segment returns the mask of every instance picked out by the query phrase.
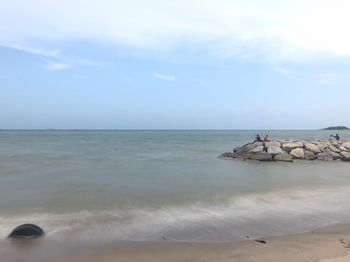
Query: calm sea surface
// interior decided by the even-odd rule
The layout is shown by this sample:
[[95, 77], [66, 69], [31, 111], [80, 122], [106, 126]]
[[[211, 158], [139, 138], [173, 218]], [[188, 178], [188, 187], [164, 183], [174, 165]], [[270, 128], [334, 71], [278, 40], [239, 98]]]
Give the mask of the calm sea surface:
[[[0, 238], [4, 238], [16, 226], [22, 223], [36, 223], [47, 231], [47, 238], [60, 239], [69, 237], [82, 241], [155, 241], [164, 239], [178, 241], [221, 241], [245, 239], [247, 235], [254, 237], [301, 232], [330, 224], [350, 222], [350, 162], [337, 162], [261, 163], [217, 159], [219, 154], [253, 139], [258, 131], [0, 131]], [[260, 135], [268, 133], [275, 139], [298, 139], [329, 138], [330, 131], [262, 131]], [[337, 132], [344, 138], [350, 139], [350, 131]]]

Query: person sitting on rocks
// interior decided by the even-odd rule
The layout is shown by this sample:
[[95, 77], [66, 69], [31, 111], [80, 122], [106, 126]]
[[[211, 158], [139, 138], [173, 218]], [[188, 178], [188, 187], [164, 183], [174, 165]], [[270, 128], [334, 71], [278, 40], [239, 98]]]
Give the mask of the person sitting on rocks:
[[264, 141], [267, 142], [271, 142], [272, 140], [270, 136], [268, 135], [267, 134], [264, 138]]
[[331, 134], [329, 140], [331, 141], [335, 140], [335, 137], [332, 135]]
[[340, 136], [337, 134], [336, 133], [335, 138], [336, 140], [340, 140]]
[[262, 140], [259, 134], [257, 134], [254, 142], [262, 142]]

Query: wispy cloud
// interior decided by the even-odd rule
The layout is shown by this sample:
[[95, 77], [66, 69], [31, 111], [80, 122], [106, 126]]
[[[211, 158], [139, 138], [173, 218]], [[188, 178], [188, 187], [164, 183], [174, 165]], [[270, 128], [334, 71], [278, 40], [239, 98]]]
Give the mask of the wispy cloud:
[[153, 75], [155, 78], [167, 81], [175, 81], [176, 79], [176, 77], [172, 75], [165, 75], [157, 73], [154, 73]]
[[50, 63], [46, 65], [45, 68], [50, 71], [55, 71], [64, 70], [69, 68], [69, 65], [61, 63]]
[[57, 49], [51, 50], [41, 49], [28, 47], [20, 45], [3, 45], [3, 46], [21, 51], [45, 57], [58, 58], [61, 52], [61, 51]]
[[345, 0], [334, 1], [326, 0], [290, 0], [280, 1], [268, 0], [263, 3], [259, 0], [222, 0], [218, 3], [214, 0], [182, 0], [174, 1], [152, 0], [147, 1], [131, 0], [127, 1], [117, 0], [105, 0], [98, 2], [91, 0], [78, 0], [73, 2], [68, 0], [55, 1], [37, 0], [27, 1], [13, 0], [0, 2], [0, 44], [8, 41], [31, 44], [31, 41], [59, 41], [88, 39], [94, 41], [120, 44], [145, 49], [177, 48], [183, 46], [194, 46], [211, 44], [210, 48], [218, 52], [225, 47], [222, 57], [242, 56], [251, 58], [256, 56], [263, 57], [268, 60], [303, 60], [323, 56], [337, 57], [342, 56], [350, 57], [350, 37], [348, 33], [350, 2]]
[[59, 49], [51, 49], [53, 50], [39, 48], [35, 48], [22, 45], [0, 45], [0, 46], [13, 49], [33, 55], [38, 56], [42, 60], [44, 64], [44, 68], [48, 70], [53, 71], [61, 70], [71, 68], [77, 66], [82, 66], [103, 67], [103, 63], [86, 59], [75, 58], [71, 58], [67, 56]]
[[286, 68], [277, 66], [276, 68], [275, 66], [275, 70], [281, 74], [288, 76], [293, 74], [294, 73], [290, 70]]

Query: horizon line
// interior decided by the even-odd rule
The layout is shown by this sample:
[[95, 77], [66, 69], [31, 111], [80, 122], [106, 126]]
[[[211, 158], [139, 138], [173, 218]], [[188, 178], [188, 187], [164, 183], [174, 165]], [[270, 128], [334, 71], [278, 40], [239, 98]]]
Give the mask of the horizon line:
[[315, 129], [133, 129], [111, 128], [27, 128], [0, 128], [0, 131], [347, 131], [345, 130], [335, 130]]

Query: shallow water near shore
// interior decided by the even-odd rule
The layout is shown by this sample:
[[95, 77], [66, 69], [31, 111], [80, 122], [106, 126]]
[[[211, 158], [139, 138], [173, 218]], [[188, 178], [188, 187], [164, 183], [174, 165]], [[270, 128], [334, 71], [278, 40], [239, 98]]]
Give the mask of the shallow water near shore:
[[[22, 223], [34, 223], [40, 225], [47, 233], [46, 238], [55, 241], [66, 240], [89, 243], [108, 243], [118, 241], [195, 241], [204, 242], [242, 240], [247, 238], [298, 233], [333, 224], [350, 222], [350, 163], [338, 161], [330, 162], [265, 163], [217, 159], [219, 154], [250, 141], [255, 137], [257, 131], [0, 131], [0, 238], [4, 239], [14, 227]], [[275, 139], [327, 139], [331, 131], [264, 131], [261, 135], [268, 133]], [[350, 139], [350, 131], [338, 131], [342, 139]]]

